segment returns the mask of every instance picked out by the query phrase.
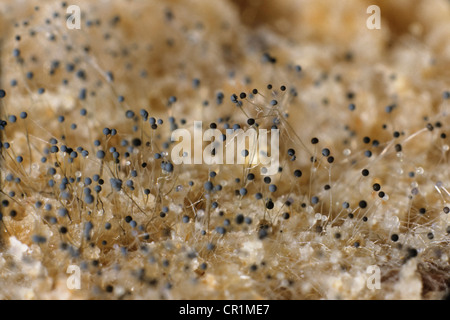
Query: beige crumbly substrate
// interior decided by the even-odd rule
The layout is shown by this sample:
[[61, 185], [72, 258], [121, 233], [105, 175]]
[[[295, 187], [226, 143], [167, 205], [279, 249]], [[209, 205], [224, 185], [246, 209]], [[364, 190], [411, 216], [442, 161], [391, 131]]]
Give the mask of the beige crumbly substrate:
[[[81, 30], [66, 29], [66, 9], [61, 1], [0, 1], [0, 86], [7, 94], [0, 102], [1, 118], [8, 121], [0, 139], [11, 146], [2, 148], [1, 171], [2, 207], [0, 263], [0, 298], [10, 299], [441, 299], [449, 287], [449, 215], [444, 212], [450, 199], [449, 140], [449, 101], [442, 94], [450, 89], [450, 3], [444, 0], [344, 1], [305, 0], [263, 1], [68, 1], [66, 5], [78, 4], [82, 13]], [[204, 130], [214, 121], [222, 131], [225, 121], [247, 128], [247, 116], [255, 118], [262, 128], [271, 128], [274, 118], [280, 130], [280, 173], [271, 177], [278, 190], [271, 194], [258, 169], [247, 165], [175, 165], [172, 173], [161, 170], [162, 159], [153, 158], [170, 138], [170, 115], [179, 127], [191, 130], [193, 121], [203, 121]], [[366, 29], [367, 7], [377, 3], [381, 9], [381, 30]], [[81, 151], [71, 164], [67, 152], [44, 154], [54, 136], [58, 146], [90, 151], [86, 158]], [[81, 267], [81, 290], [70, 290], [67, 286], [69, 264]], [[257, 87], [259, 94], [243, 100], [242, 111], [231, 102], [230, 94], [250, 91]], [[368, 288], [368, 266], [380, 267], [380, 289]], [[165, 122], [154, 131], [140, 116], [141, 108]], [[99, 174], [104, 181], [101, 192], [94, 191], [97, 181], [87, 187], [84, 178]], [[223, 190], [211, 192], [209, 202], [203, 184], [209, 179]], [[143, 143], [129, 150], [120, 141], [141, 138]], [[110, 183], [111, 178], [123, 180], [122, 191], [115, 191]], [[115, 164], [109, 148], [120, 151], [119, 164]], [[103, 136], [104, 127], [118, 130], [116, 136]], [[253, 220], [251, 224], [235, 222], [238, 214]], [[334, 163], [322, 155], [322, 148], [330, 148]], [[84, 187], [92, 188], [93, 204], [85, 195]], [[372, 188], [378, 182], [386, 196], [382, 197]], [[264, 52], [277, 59], [275, 63], [263, 61]], [[107, 153], [103, 162], [95, 156], [100, 149]], [[220, 107], [215, 96], [222, 91], [225, 97]], [[243, 197], [234, 193], [244, 187], [249, 193]], [[135, 117], [127, 118], [124, 111], [133, 109]], [[295, 149], [296, 160], [287, 154], [289, 148]], [[63, 178], [72, 179], [61, 192]], [[294, 169], [303, 171], [300, 178], [294, 177]], [[201, 80], [198, 89], [192, 85], [195, 78]], [[256, 177], [253, 182], [246, 179], [251, 171]], [[84, 87], [87, 93], [84, 101], [79, 95]], [[215, 171], [218, 176], [208, 179], [209, 171]], [[272, 99], [278, 99], [276, 107], [269, 106]], [[271, 198], [275, 208], [265, 208]], [[319, 144], [310, 144], [313, 137], [319, 138]], [[22, 111], [29, 113], [26, 119], [19, 117]], [[164, 219], [160, 215], [166, 206], [168, 211]], [[257, 192], [262, 193], [262, 200], [254, 199]], [[131, 178], [134, 190], [125, 185]], [[168, 103], [170, 96], [176, 96], [176, 102]], [[209, 229], [206, 217], [209, 211], [211, 219]], [[98, 148], [92, 142], [97, 139], [102, 143]], [[69, 215], [58, 215], [65, 207]], [[89, 221], [94, 228], [85, 233]], [[361, 174], [363, 169], [369, 170], [368, 177]]]

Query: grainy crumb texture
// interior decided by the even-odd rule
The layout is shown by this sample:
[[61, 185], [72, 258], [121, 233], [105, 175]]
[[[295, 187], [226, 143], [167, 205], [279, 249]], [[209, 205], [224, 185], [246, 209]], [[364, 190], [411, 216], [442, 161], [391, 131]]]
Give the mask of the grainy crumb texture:
[[[27, 1], [1, 0], [0, 9], [0, 131], [1, 135], [0, 294], [1, 299], [441, 299], [447, 297], [450, 283], [450, 166], [450, 2], [445, 0], [343, 1], [308, 0], [256, 1], [199, 0], [143, 1]], [[220, 130], [279, 129], [279, 168], [276, 174], [264, 176], [260, 164], [250, 162], [248, 149], [235, 151], [245, 157], [244, 163], [202, 164], [174, 163], [171, 150], [181, 142], [171, 141], [171, 132], [194, 132], [194, 121], [202, 121], [203, 131], [210, 128]], [[67, 8], [72, 5], [80, 7], [80, 29], [69, 29]], [[380, 6], [380, 29], [367, 28], [371, 4]], [[220, 153], [203, 140], [204, 153]], [[203, 143], [192, 135], [192, 144]], [[233, 139], [226, 135], [225, 146]]]

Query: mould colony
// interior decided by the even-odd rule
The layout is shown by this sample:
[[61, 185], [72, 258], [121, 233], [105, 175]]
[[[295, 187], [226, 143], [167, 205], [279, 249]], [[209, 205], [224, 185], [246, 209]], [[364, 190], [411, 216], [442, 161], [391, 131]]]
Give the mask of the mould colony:
[[[403, 46], [383, 47], [376, 58], [338, 48], [322, 54], [319, 43], [290, 41], [269, 28], [252, 28], [241, 13], [256, 10], [217, 0], [213, 4], [203, 1], [133, 2], [126, 6], [117, 0], [109, 5], [82, 0], [82, 30], [69, 30], [65, 27], [67, 2], [41, 3], [30, 1], [24, 9], [12, 3], [2, 4], [0, 100], [1, 115], [0, 298], [203, 299], [270, 299], [441, 298], [449, 286], [449, 186], [448, 145], [450, 85], [437, 67], [428, 71], [435, 84], [418, 86], [407, 72], [411, 65], [396, 67], [382, 59]], [[280, 136], [278, 173], [265, 177], [249, 159], [252, 149], [237, 150], [246, 160], [244, 164], [174, 164], [170, 156], [174, 145], [170, 134], [179, 127], [192, 131], [195, 120], [224, 133], [228, 129], [279, 129]], [[81, 290], [71, 290], [66, 287], [67, 269], [71, 264], [81, 267]], [[367, 268], [375, 265], [381, 269], [381, 290], [371, 290], [366, 286]], [[423, 69], [432, 67], [417, 65], [423, 54], [418, 50], [405, 62]], [[382, 35], [371, 44], [388, 42]], [[446, 62], [434, 57], [434, 66]]]

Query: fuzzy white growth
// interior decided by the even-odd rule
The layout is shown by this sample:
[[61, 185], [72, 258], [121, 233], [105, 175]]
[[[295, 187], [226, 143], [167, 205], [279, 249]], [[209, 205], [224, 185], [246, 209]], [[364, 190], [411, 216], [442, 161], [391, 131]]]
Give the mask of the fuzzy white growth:
[[[76, 12], [55, 2], [32, 0], [20, 6], [12, 0], [3, 0], [0, 15], [2, 35], [0, 89], [1, 150], [0, 167], [0, 298], [177, 299], [420, 299], [441, 298], [448, 292], [450, 201], [448, 144], [450, 96], [448, 85], [450, 11], [445, 0], [414, 0], [410, 6], [398, 1], [380, 4], [381, 29], [368, 30], [365, 2], [291, 1], [238, 1], [226, 0], [177, 2], [139, 1], [125, 5], [120, 1], [96, 2], [80, 0], [80, 29], [76, 24]], [[70, 264], [80, 267], [80, 289], [66, 287]], [[66, 12], [73, 14], [68, 28]]]

